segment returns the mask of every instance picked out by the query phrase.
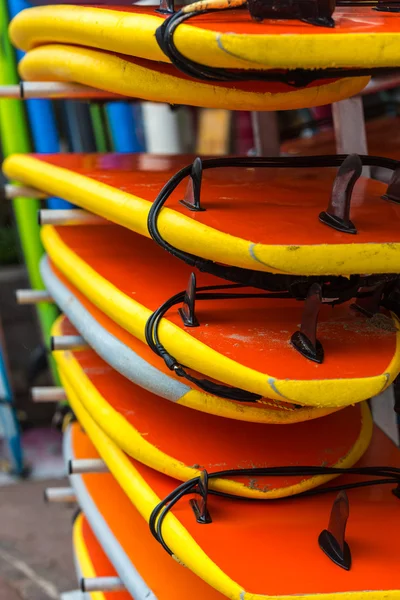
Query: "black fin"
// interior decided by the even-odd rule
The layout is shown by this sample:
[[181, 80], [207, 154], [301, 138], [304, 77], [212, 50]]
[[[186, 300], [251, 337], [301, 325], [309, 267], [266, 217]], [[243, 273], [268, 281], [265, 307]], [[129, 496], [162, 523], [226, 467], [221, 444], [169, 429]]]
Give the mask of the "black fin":
[[179, 202], [183, 205], [190, 210], [198, 212], [201, 211], [205, 211], [205, 209], [201, 207], [200, 199], [201, 199], [202, 166], [202, 162], [200, 158], [196, 158], [193, 163], [191, 172], [185, 194], [185, 197]]
[[395, 379], [393, 383], [394, 401], [394, 410], [396, 414], [400, 415], [400, 375], [398, 375]]
[[282, 2], [282, 0], [248, 0], [247, 4], [251, 17], [257, 21], [261, 21], [265, 19], [297, 19], [316, 26], [330, 27], [334, 27], [335, 24], [332, 18], [335, 8], [335, 0], [293, 0]]
[[386, 192], [382, 197], [384, 199], [396, 203], [400, 203], [400, 168], [397, 168], [393, 173]]
[[324, 351], [322, 345], [317, 338], [317, 327], [319, 311], [322, 300], [322, 291], [321, 287], [318, 283], [314, 283], [310, 288], [306, 299], [304, 305], [300, 331], [295, 332], [291, 337], [291, 342], [295, 349], [308, 359], [318, 363], [322, 363], [324, 358]]
[[196, 493], [200, 496], [200, 500], [194, 499], [190, 500], [190, 505], [191, 505], [196, 517], [196, 521], [201, 524], [207, 524], [212, 522], [212, 520], [207, 507], [208, 491], [208, 473], [204, 469], [199, 477]]
[[356, 302], [351, 305], [351, 307], [366, 315], [367, 317], [371, 317], [380, 311], [381, 302], [383, 293], [385, 286], [385, 282], [373, 288], [360, 288], [360, 293], [369, 291], [370, 295], [363, 297], [356, 298]]
[[357, 229], [350, 219], [350, 209], [352, 192], [355, 184], [361, 175], [362, 171], [362, 163], [360, 157], [356, 154], [351, 154], [344, 160], [337, 173], [333, 186], [329, 205], [327, 210], [320, 213], [319, 218], [321, 222], [332, 228], [344, 233], [357, 234]]
[[156, 12], [158, 12], [162, 14], [172, 14], [175, 12], [174, 5], [174, 0], [160, 0], [160, 2], [159, 6], [156, 10]]
[[345, 534], [347, 522], [349, 515], [349, 501], [346, 493], [343, 489], [336, 497], [332, 506], [328, 529], [323, 530], [319, 536], [318, 541], [320, 547], [327, 556], [337, 565], [346, 570], [350, 570], [351, 566], [351, 554], [349, 546], [345, 540]]
[[191, 273], [188, 284], [185, 294], [183, 302], [182, 307], [178, 309], [180, 315], [185, 326], [190, 327], [195, 327], [199, 326], [199, 322], [197, 318], [196, 319], [195, 308], [196, 278], [195, 273]]

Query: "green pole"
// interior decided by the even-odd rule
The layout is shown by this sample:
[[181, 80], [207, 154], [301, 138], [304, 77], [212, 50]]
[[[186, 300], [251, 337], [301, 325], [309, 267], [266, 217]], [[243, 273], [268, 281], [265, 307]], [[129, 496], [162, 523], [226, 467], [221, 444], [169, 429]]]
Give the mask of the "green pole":
[[103, 107], [98, 103], [90, 103], [90, 114], [97, 152], [104, 153], [108, 151], [108, 147], [107, 138], [104, 130], [103, 111]]
[[[18, 198], [13, 201], [14, 212], [24, 258], [28, 273], [30, 284], [34, 289], [44, 289], [39, 270], [39, 262], [44, 250], [40, 240], [39, 227], [37, 219], [37, 213], [40, 206], [37, 200], [25, 198]], [[20, 100], [0, 99], [0, 131], [1, 143], [4, 157], [14, 153], [26, 153], [31, 151], [30, 138], [24, 108]], [[0, 0], [0, 85], [10, 85], [19, 83], [16, 66], [15, 55], [8, 36], [8, 14], [6, 0]], [[50, 330], [52, 324], [58, 313], [56, 306], [42, 303], [38, 305], [37, 310], [44, 340], [47, 347], [49, 346]], [[51, 369], [54, 377], [58, 381], [57, 371], [52, 358], [50, 358]]]

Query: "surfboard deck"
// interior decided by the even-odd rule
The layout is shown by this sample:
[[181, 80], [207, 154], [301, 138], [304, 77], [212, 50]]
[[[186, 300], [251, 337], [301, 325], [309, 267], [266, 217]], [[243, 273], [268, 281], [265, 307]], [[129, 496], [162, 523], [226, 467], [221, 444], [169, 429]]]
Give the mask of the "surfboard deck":
[[232, 110], [287, 110], [315, 106], [339, 101], [359, 93], [368, 83], [370, 77], [355, 77], [332, 80], [314, 81], [305, 87], [297, 88], [284, 83], [252, 82], [235, 82], [235, 85], [217, 82], [211, 83], [202, 82], [187, 76], [170, 64], [156, 62], [100, 50], [60, 44], [50, 44], [32, 49], [27, 53], [19, 64], [19, 73], [22, 79], [29, 81], [56, 81], [82, 83], [100, 89], [143, 100], [180, 105], [199, 106], [205, 108], [222, 108]]
[[[387, 116], [367, 121], [365, 125], [367, 138], [368, 151], [370, 155], [381, 155], [398, 160], [400, 157], [400, 117], [385, 117]], [[313, 154], [317, 155], [336, 152], [335, 139], [333, 130], [321, 131], [308, 138], [299, 138], [295, 140], [288, 140], [282, 144], [282, 152], [289, 155], [293, 156]]]
[[[318, 215], [327, 209], [337, 168], [258, 168], [252, 169], [224, 167], [205, 170], [202, 181], [201, 204], [206, 210], [199, 212], [190, 211], [180, 201], [184, 197], [188, 177], [178, 186], [159, 215], [158, 224], [162, 237], [174, 247], [209, 260], [259, 271], [300, 275], [347, 275], [365, 273], [394, 273], [400, 271], [400, 205], [382, 200], [388, 185], [362, 176], [357, 182], [352, 195], [351, 218], [357, 229], [357, 235], [350, 235], [326, 226], [318, 220]], [[77, 205], [145, 236], [149, 236], [147, 222], [149, 211], [161, 188], [182, 168], [192, 164], [194, 156], [158, 156], [142, 154], [69, 155], [15, 155], [4, 161], [3, 170], [6, 175], [47, 193], [61, 196]]]
[[[55, 351], [54, 356], [60, 372], [70, 385], [87, 411], [106, 434], [126, 453], [150, 467], [182, 481], [186, 481], [200, 475], [205, 468], [210, 473], [222, 470], [264, 467], [271, 465], [291, 466], [297, 464], [337, 466], [353, 466], [367, 449], [372, 433], [372, 419], [366, 403], [350, 407], [326, 417], [282, 429], [272, 425], [239, 422], [201, 413], [197, 414], [185, 407], [169, 402], [134, 385], [111, 368], [91, 350]], [[268, 478], [251, 475], [247, 477], [217, 478], [210, 484], [213, 489], [242, 497], [265, 498], [285, 497], [317, 486], [331, 478], [323, 476], [290, 478], [270, 488]], [[57, 336], [64, 330], [62, 318], [52, 330]]]
[[[334, 14], [335, 27], [331, 29], [311, 25], [294, 20], [265, 20], [261, 22], [254, 22], [247, 11], [239, 9], [226, 11], [218, 11], [202, 16], [198, 16], [179, 26], [174, 36], [174, 40], [178, 49], [185, 57], [209, 66], [244, 69], [249, 68], [310, 68], [370, 66], [398, 66], [398, 56], [394, 47], [400, 37], [400, 24], [395, 13], [374, 12], [370, 7], [338, 7]], [[10, 36], [15, 45], [27, 51], [44, 44], [63, 43], [81, 45], [83, 38], [87, 46], [159, 61], [168, 60], [157, 44], [155, 33], [164, 21], [164, 16], [156, 11], [158, 6], [105, 7], [75, 6], [38, 6], [28, 10], [14, 19], [10, 27]]]
[[[295, 498], [268, 503], [216, 497], [210, 498], [208, 507], [213, 521], [207, 525], [198, 525], [187, 499], [177, 503], [162, 525], [164, 538], [176, 557], [190, 569], [229, 598], [251, 600], [299, 596], [324, 600], [335, 598], [378, 599], [399, 597], [396, 550], [400, 524], [397, 516], [399, 505], [389, 486], [382, 486], [378, 491], [371, 488], [360, 488], [348, 491], [350, 514], [347, 530], [347, 538], [352, 550], [352, 565], [349, 571], [341, 569], [328, 559], [318, 546], [318, 535], [328, 522], [333, 499], [330, 494], [303, 498]], [[84, 409], [75, 396], [71, 395], [77, 417], [99, 453], [146, 522], [160, 498], [165, 498], [175, 485], [173, 480], [128, 458], [99, 428]], [[375, 427], [372, 444], [358, 465], [399, 465], [399, 450]]]
[[[92, 530], [84, 514], [80, 513], [74, 521], [73, 528], [73, 550], [78, 581], [82, 578], [105, 577], [116, 577], [118, 576], [113, 566], [107, 557]], [[131, 596], [125, 591], [113, 591], [111, 592], [95, 592], [82, 594], [84, 598], [89, 598], [93, 600], [130, 600]]]
[[187, 407], [218, 416], [249, 422], [283, 424], [297, 423], [327, 415], [338, 409], [332, 408], [320, 408], [296, 406], [287, 402], [265, 398], [257, 402], [240, 402], [215, 396], [198, 389], [190, 382], [185, 383], [171, 376], [171, 372], [164, 363], [160, 363], [148, 346], [119, 326], [94, 305], [68, 281], [56, 267], [44, 259], [41, 265], [41, 274], [49, 292], [62, 311], [67, 315], [68, 321], [63, 322], [63, 331], [69, 331], [70, 335], [80, 334], [101, 358], [127, 379], [156, 394], [170, 401]]
[[[318, 319], [318, 337], [325, 350], [324, 363], [318, 364], [306, 359], [290, 345], [290, 337], [301, 321], [302, 303], [293, 300], [247, 299], [209, 301], [198, 304], [196, 311], [200, 327], [184, 327], [176, 307], [170, 310], [159, 326], [160, 342], [180, 363], [215, 380], [271, 398], [308, 406], [325, 407], [347, 406], [376, 395], [390, 384], [400, 369], [399, 335], [397, 317], [385, 311], [372, 320], [344, 303], [333, 308], [322, 304]], [[122, 327], [144, 342], [144, 331], [147, 320], [160, 305], [186, 286], [191, 269], [161, 249], [150, 240], [114, 225], [88, 227], [82, 226], [42, 227], [42, 239], [51, 260], [73, 285], [77, 287], [88, 299]], [[213, 276], [202, 274], [197, 285], [219, 285], [220, 281]]]

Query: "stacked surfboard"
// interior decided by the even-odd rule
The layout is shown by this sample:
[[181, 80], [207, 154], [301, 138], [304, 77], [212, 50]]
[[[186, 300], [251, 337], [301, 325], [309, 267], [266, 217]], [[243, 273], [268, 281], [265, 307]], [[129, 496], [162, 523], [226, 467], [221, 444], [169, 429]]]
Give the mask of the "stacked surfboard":
[[[40, 210], [41, 236], [47, 254], [39, 267], [49, 295], [63, 312], [51, 330], [53, 353], [74, 420], [64, 431], [64, 452], [73, 492], [81, 510], [74, 522], [74, 549], [83, 591], [112, 598], [199, 600], [277, 598], [399, 599], [398, 567], [400, 451], [373, 425], [367, 400], [385, 390], [400, 374], [399, 288], [400, 254], [399, 163], [394, 158], [326, 155], [311, 157], [201, 159], [197, 157], [107, 154], [12, 155], [2, 165], [6, 176], [46, 195], [61, 197], [81, 209], [60, 217]], [[28, 9], [15, 19], [10, 30], [13, 42], [27, 52], [19, 69], [25, 79], [75, 81], [143, 99], [229, 108], [256, 109], [290, 108], [335, 101], [362, 90], [372, 69], [398, 66], [394, 43], [400, 37], [400, 17], [392, 12], [350, 7], [317, 19], [252, 21], [244, 7], [232, 12], [201, 12], [188, 23], [146, 8], [52, 6]], [[383, 167], [393, 173], [389, 185], [363, 176], [363, 166]], [[315, 69], [327, 72], [315, 79]]]
[[[397, 45], [400, 33], [400, 26], [396, 13], [389, 10], [374, 12], [370, 6], [346, 6], [338, 8], [332, 17], [328, 16], [334, 7], [330, 3], [327, 14], [315, 7], [315, 14], [305, 13], [302, 20], [290, 19], [275, 6], [264, 20], [253, 21], [244, 8], [231, 9], [243, 2], [225, 3], [230, 10], [213, 10], [212, 1], [196, 4], [196, 12], [182, 14], [188, 8], [171, 15], [171, 2], [162, 7], [126, 6], [39, 6], [23, 11], [11, 22], [10, 33], [13, 44], [28, 53], [20, 63], [20, 74], [23, 79], [37, 81], [72, 81], [140, 99], [198, 106], [248, 110], [281, 110], [328, 104], [356, 94], [365, 87], [372, 72], [377, 69], [389, 69], [398, 66]], [[293, 9], [302, 17], [302, 0]]]

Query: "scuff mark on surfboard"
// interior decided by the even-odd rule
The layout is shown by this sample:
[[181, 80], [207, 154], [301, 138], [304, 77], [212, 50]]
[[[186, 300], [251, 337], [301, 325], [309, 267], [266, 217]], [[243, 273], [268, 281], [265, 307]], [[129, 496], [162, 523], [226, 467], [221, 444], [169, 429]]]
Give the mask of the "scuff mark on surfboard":
[[275, 384], [276, 379], [271, 377], [268, 380], [268, 384], [276, 394], [287, 400], [288, 400], [277, 388]]

